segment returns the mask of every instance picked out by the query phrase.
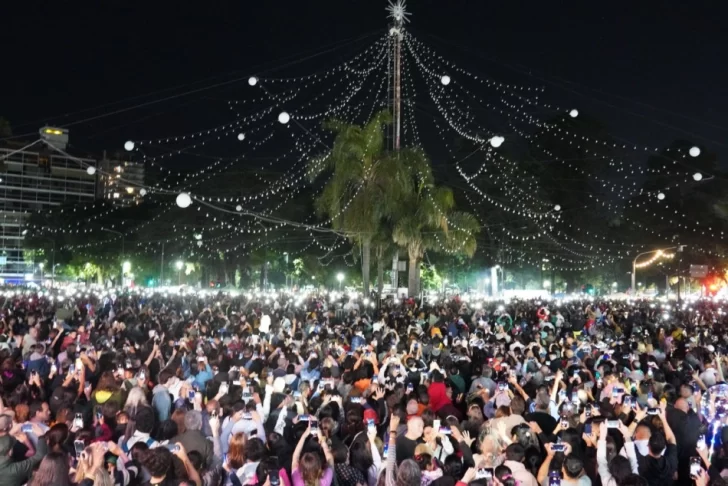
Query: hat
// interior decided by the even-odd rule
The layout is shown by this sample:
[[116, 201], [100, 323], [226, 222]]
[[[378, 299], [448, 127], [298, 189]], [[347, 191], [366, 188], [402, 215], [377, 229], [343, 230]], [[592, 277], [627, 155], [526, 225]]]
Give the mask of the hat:
[[273, 391], [276, 393], [284, 393], [285, 386], [286, 386], [285, 380], [283, 377], [279, 377], [274, 380], [273, 387]]

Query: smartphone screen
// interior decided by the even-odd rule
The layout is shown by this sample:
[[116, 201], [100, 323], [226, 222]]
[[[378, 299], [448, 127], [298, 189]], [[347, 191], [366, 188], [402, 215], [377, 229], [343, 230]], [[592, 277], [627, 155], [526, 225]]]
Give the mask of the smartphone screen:
[[697, 478], [700, 474], [702, 470], [702, 465], [700, 457], [691, 457], [690, 460], [690, 474], [692, 478]]

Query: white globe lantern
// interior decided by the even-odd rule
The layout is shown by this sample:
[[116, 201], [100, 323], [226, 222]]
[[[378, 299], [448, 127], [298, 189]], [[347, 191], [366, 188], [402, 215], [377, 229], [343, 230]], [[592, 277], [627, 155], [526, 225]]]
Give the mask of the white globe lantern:
[[694, 157], [698, 157], [700, 155], [701, 151], [699, 147], [695, 146], [694, 146], [690, 148], [689, 151], [690, 156]]
[[92, 166], [87, 167], [87, 171], [86, 169], [88, 175], [94, 175], [96, 172], [96, 167]]
[[570, 117], [575, 118], [579, 115], [579, 114], [578, 110], [574, 109], [571, 109], [569, 113]]
[[664, 200], [666, 196], [665, 195], [665, 194], [661, 192], [657, 194], [657, 199], [660, 200]]
[[283, 111], [285, 112], [281, 112], [278, 117], [278, 121], [282, 124], [287, 124], [290, 120], [290, 116], [287, 112]]
[[177, 196], [176, 200], [176, 204], [181, 208], [186, 208], [190, 206], [192, 202], [192, 200], [189, 194], [185, 193], [181, 193]]
[[200, 247], [203, 245], [203, 242], [198, 240], [197, 242], [197, 246]]
[[125, 142], [124, 147], [126, 151], [130, 151], [134, 150], [135, 146], [135, 144], [132, 140]]
[[254, 76], [251, 76], [248, 81], [249, 85], [251, 86], [255, 86], [258, 82], [258, 78]]
[[504, 137], [500, 136], [495, 136], [490, 139], [490, 143], [492, 147], [497, 148], [501, 146], [505, 140]]
[[441, 78], [441, 83], [445, 86], [449, 85], [451, 81], [451, 80], [450, 76], [446, 75], [443, 75]]
[[703, 179], [703, 175], [699, 172], [695, 172], [697, 173], [693, 174], [693, 179], [696, 181], [700, 181]]
[[237, 205], [236, 207], [236, 211], [240, 212], [243, 209], [241, 205]]
[[558, 212], [559, 211], [561, 210], [561, 206], [557, 204], [557, 205], [554, 206], [554, 210]]
[[243, 141], [245, 139], [245, 135], [244, 133], [240, 133], [237, 135], [237, 139], [240, 141]]
[[141, 188], [139, 192], [141, 196], [145, 196], [147, 194], [147, 190], [145, 188]]

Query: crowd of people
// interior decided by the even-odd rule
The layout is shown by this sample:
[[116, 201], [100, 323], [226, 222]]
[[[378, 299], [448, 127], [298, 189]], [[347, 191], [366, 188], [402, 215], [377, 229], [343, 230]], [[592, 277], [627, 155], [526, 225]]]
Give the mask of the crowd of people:
[[0, 297], [0, 486], [133, 485], [386, 486], [623, 486], [722, 485], [728, 473], [728, 385], [724, 385], [727, 318], [718, 301], [697, 301], [687, 307], [649, 301], [487, 302], [474, 306], [455, 298], [435, 304], [388, 300], [377, 308], [352, 306], [335, 309], [325, 297], [185, 295], [124, 292], [103, 297], [86, 294], [56, 300], [51, 293], [15, 292]]

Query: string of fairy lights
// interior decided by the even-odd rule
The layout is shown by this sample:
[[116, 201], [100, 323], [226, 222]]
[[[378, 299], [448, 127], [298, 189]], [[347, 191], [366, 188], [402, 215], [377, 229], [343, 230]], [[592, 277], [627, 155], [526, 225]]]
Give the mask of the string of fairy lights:
[[[313, 212], [298, 222], [277, 215], [310, 188], [314, 201], [334, 176], [329, 172], [322, 184], [321, 177], [331, 167], [331, 136], [321, 123], [334, 117], [348, 123], [367, 123], [389, 100], [394, 36], [401, 36], [402, 133], [405, 144], [423, 152], [432, 139], [424, 136], [423, 115], [438, 135], [437, 141], [451, 161], [471, 208], [487, 207], [512, 219], [513, 225], [490, 232], [500, 240], [499, 250], [507, 260], [557, 271], [580, 271], [614, 263], [641, 250], [645, 246], [576, 226], [573, 218], [563, 218], [564, 211], [577, 211], [583, 208], [565, 207], [546, 199], [542, 181], [521, 166], [522, 155], [508, 149], [519, 141], [567, 171], [586, 176], [591, 173], [574, 161], [556, 156], [549, 143], [561, 143], [579, 153], [579, 160], [597, 160], [611, 171], [602, 179], [603, 192], [586, 192], [584, 206], [597, 207], [641, 228], [623, 212], [633, 209], [680, 230], [723, 241], [724, 235], [718, 228], [704, 227], [670, 204], [669, 195], [687, 185], [713, 178], [690, 167], [689, 159], [700, 156], [701, 148], [658, 148], [635, 144], [606, 134], [606, 140], [578, 132], [579, 110], [543, 100], [544, 87], [498, 82], [461, 68], [404, 29], [382, 35], [348, 60], [326, 69], [298, 77], [268, 77], [252, 74], [238, 99], [227, 101], [227, 110], [233, 119], [201, 129], [125, 142], [130, 159], [162, 174], [154, 184], [146, 185], [124, 180], [151, 203], [159, 204], [159, 213], [141, 224], [125, 220], [103, 225], [120, 210], [103, 202], [56, 210], [58, 214], [94, 212], [87, 218], [58, 227], [39, 224], [25, 225], [32, 234], [109, 234], [102, 240], [63, 245], [63, 250], [87, 250], [137, 236], [126, 255], [145, 255], [166, 244], [188, 257], [215, 258], [227, 255], [246, 255], [283, 244], [302, 243], [302, 247], [288, 250], [289, 256], [322, 250], [316, 260], [325, 267], [340, 259], [349, 267], [357, 263], [350, 241], [360, 236], [335, 230], [363, 189], [363, 184], [349, 186], [334, 212], [317, 219]], [[459, 255], [476, 237], [474, 232], [458, 225], [457, 218], [438, 204], [434, 187], [419, 173], [423, 202], [432, 206], [452, 234], [447, 239], [437, 232], [432, 233], [440, 252]], [[252, 174], [262, 186], [253, 191], [211, 191], [209, 182], [228, 176], [239, 167], [249, 167], [253, 154], [269, 148], [279, 150], [275, 156], [266, 157]], [[172, 168], [180, 157], [213, 159], [207, 165], [191, 172]], [[239, 156], [221, 157], [204, 153], [214, 147], [237, 143]], [[629, 160], [625, 153], [660, 157], [662, 166], [647, 166]], [[465, 159], [456, 152], [452, 139], [464, 139], [474, 149]], [[644, 177], [656, 177], [670, 181], [647, 191], [638, 184]], [[658, 251], [638, 264], [640, 268], [675, 255]], [[650, 236], [664, 242], [668, 235], [662, 231], [643, 228]], [[555, 115], [548, 123], [535, 116], [536, 111]], [[176, 221], [192, 217], [194, 225]], [[695, 249], [708, 254], [719, 254], [703, 248]], [[92, 170], [107, 176], [100, 167]], [[477, 160], [473, 170], [466, 166]]]

